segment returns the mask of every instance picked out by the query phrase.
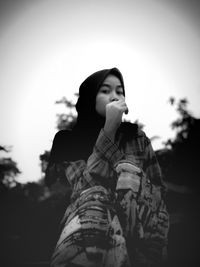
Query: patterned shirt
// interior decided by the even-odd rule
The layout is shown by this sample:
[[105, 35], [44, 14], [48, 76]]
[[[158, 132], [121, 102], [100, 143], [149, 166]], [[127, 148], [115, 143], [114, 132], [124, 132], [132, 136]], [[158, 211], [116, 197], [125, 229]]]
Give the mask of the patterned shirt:
[[[143, 131], [138, 130], [137, 133], [123, 142], [123, 134], [120, 134], [115, 142], [112, 142], [106, 134], [102, 128], [93, 148], [93, 151], [87, 160], [77, 160], [71, 161], [60, 158], [50, 162], [47, 173], [47, 178], [54, 180], [57, 178], [67, 180], [72, 189], [71, 204], [68, 208], [62, 222], [66, 222], [76, 214], [79, 204], [81, 198], [89, 188], [94, 188], [100, 186], [106, 189], [110, 196], [115, 195], [118, 178], [116, 167], [119, 162], [129, 162], [136, 166], [137, 169], [141, 170], [141, 181], [140, 190], [137, 194], [132, 190], [126, 190], [122, 192], [122, 199], [119, 191], [116, 201], [119, 205], [118, 214], [127, 243], [128, 248], [132, 250], [133, 239], [139, 240], [135, 249], [133, 262], [144, 262], [148, 265], [157, 262], [159, 267], [159, 262], [165, 255], [169, 225], [169, 219], [162, 193], [166, 191], [161, 176], [161, 171], [150, 141]], [[59, 154], [59, 149], [63, 149], [62, 145], [63, 136], [67, 131], [60, 131], [55, 136], [52, 149], [52, 154]], [[129, 255], [131, 259], [132, 252]]]
[[[119, 136], [118, 141], [114, 143], [106, 135], [102, 128], [93, 149], [93, 152], [90, 156], [87, 161], [83, 160], [69, 161], [55, 162], [50, 165], [48, 169], [47, 176], [50, 176], [52, 180], [58, 178], [67, 179], [73, 190], [73, 196], [79, 194], [83, 190], [95, 185], [102, 185], [109, 186], [116, 182], [117, 179], [115, 169], [116, 164], [121, 160], [127, 160], [132, 162], [146, 173], [148, 180], [158, 185], [163, 186], [160, 168], [153, 150], [150, 141], [143, 131], [139, 130], [136, 136], [127, 142], [123, 148], [119, 146], [122, 136]], [[54, 139], [52, 150], [55, 154], [60, 152], [56, 151], [57, 143], [64, 131], [59, 131], [56, 135]]]

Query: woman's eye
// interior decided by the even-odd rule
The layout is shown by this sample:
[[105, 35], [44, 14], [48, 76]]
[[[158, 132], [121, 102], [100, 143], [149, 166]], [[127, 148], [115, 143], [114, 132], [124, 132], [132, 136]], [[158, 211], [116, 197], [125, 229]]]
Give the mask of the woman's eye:
[[103, 89], [103, 87], [100, 91], [100, 92], [105, 94], [109, 93], [109, 90], [107, 89]]
[[123, 91], [117, 91], [118, 96], [119, 95], [123, 95]]

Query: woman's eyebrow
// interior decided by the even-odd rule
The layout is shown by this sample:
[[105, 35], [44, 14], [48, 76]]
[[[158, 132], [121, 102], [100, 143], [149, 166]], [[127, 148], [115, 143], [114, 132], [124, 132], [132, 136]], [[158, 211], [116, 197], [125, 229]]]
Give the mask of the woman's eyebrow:
[[[102, 83], [103, 84], [99, 87], [107, 86], [105, 87], [111, 87], [112, 85], [106, 83]], [[120, 84], [116, 86], [119, 88], [122, 88], [122, 85]]]
[[110, 84], [104, 83], [103, 84], [102, 82], [101, 87], [106, 86], [106, 87], [110, 87]]

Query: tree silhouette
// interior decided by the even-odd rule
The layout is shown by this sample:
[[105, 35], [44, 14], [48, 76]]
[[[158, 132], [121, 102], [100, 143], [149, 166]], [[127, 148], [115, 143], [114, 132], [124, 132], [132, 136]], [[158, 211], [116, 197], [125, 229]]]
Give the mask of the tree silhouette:
[[[76, 122], [77, 114], [76, 116], [75, 105], [70, 99], [69, 101], [66, 97], [62, 97], [61, 99], [56, 101], [55, 104], [61, 104], [65, 106], [66, 108], [66, 112], [64, 113], [57, 114], [57, 119], [56, 126], [57, 130], [59, 130], [72, 129]], [[41, 169], [42, 173], [45, 173], [47, 167], [50, 154], [50, 151], [46, 150], [41, 154], [39, 156], [41, 164]], [[77, 97], [78, 95], [75, 93], [74, 95]]]
[[[76, 118], [75, 105], [72, 101], [69, 101], [66, 97], [62, 97], [62, 98], [54, 103], [59, 104], [64, 104], [66, 108], [66, 112], [65, 113], [57, 114], [57, 128], [58, 130], [69, 129], [73, 128], [76, 122]], [[77, 94], [74, 95], [77, 97]]]
[[[45, 262], [48, 267], [49, 260], [59, 235], [59, 225], [62, 217], [69, 202], [70, 191], [63, 187], [56, 184], [50, 189], [45, 186], [43, 178], [36, 183], [28, 183], [24, 185], [17, 184], [13, 188], [12, 186], [17, 174], [20, 173], [16, 163], [10, 158], [0, 158], [0, 183], [4, 188], [8, 188], [8, 193], [5, 200], [1, 204], [2, 218], [0, 221], [0, 233], [2, 237], [1, 248], [3, 258], [7, 265], [0, 259], [0, 265], [5, 266], [46, 266], [40, 263]], [[197, 189], [199, 171], [198, 156], [200, 145], [199, 137], [200, 135], [200, 120], [194, 117], [187, 109], [188, 102], [185, 98], [177, 101], [172, 97], [169, 101], [172, 106], [176, 108], [178, 117], [171, 125], [176, 134], [175, 138], [167, 140], [163, 149], [156, 151], [164, 176], [164, 180], [173, 184], [174, 191], [169, 190], [167, 201], [171, 218], [171, 228], [169, 238], [169, 264], [165, 267], [178, 266], [188, 266], [183, 263], [190, 259], [195, 260], [197, 256], [195, 243], [199, 236], [197, 232], [198, 227], [195, 226], [193, 216], [188, 210], [192, 207], [193, 214], [198, 214], [197, 208], [188, 196], [188, 188]], [[56, 126], [58, 130], [72, 128], [76, 120], [75, 104], [64, 97], [55, 102], [66, 106], [66, 113], [58, 114]], [[44, 174], [49, 158], [49, 150], [40, 155], [41, 167]], [[4, 153], [10, 152], [10, 147], [0, 146], [0, 150]], [[181, 220], [174, 219], [181, 213]], [[136, 121], [142, 129], [145, 126]], [[173, 217], [174, 212], [176, 216]]]
[[175, 138], [167, 140], [165, 144], [165, 148], [156, 152], [163, 172], [165, 181], [168, 186], [167, 203], [170, 216], [169, 249], [169, 266], [199, 266], [200, 262], [199, 259], [199, 246], [200, 238], [199, 223], [200, 225], [199, 186], [200, 168], [199, 161], [200, 139], [200, 119], [194, 117], [188, 109], [188, 102], [186, 98], [181, 99], [177, 102], [175, 98], [171, 97], [168, 102], [175, 107], [178, 114], [178, 118], [172, 122], [171, 127], [176, 133]]
[[172, 96], [169, 101], [171, 105], [175, 105], [178, 114], [178, 118], [171, 124], [172, 129], [176, 131], [176, 135], [174, 139], [170, 139], [165, 142], [165, 148], [156, 152], [163, 171], [165, 180], [175, 183], [179, 185], [184, 185], [188, 186], [193, 189], [198, 189], [199, 176], [200, 172], [199, 160], [200, 138], [199, 140], [200, 132], [200, 119], [195, 118], [192, 114], [187, 107], [188, 103], [187, 99], [181, 99], [177, 102]]
[[[18, 167], [16, 162], [11, 159], [13, 158], [7, 157], [1, 157], [0, 160], [0, 186], [2, 190], [4, 187], [9, 188], [16, 186], [17, 182], [16, 180], [16, 176], [21, 173]], [[10, 147], [0, 146], [0, 151], [9, 152], [10, 152], [11, 148]]]

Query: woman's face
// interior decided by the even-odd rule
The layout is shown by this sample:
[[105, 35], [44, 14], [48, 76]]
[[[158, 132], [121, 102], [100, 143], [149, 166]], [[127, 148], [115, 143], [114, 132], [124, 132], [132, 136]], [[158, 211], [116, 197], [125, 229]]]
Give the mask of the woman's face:
[[124, 98], [124, 93], [122, 85], [120, 80], [115, 75], [109, 74], [103, 82], [102, 85], [101, 85], [96, 97], [96, 112], [100, 115], [104, 117], [106, 116], [106, 105], [113, 101], [115, 99], [119, 100], [122, 98]]

